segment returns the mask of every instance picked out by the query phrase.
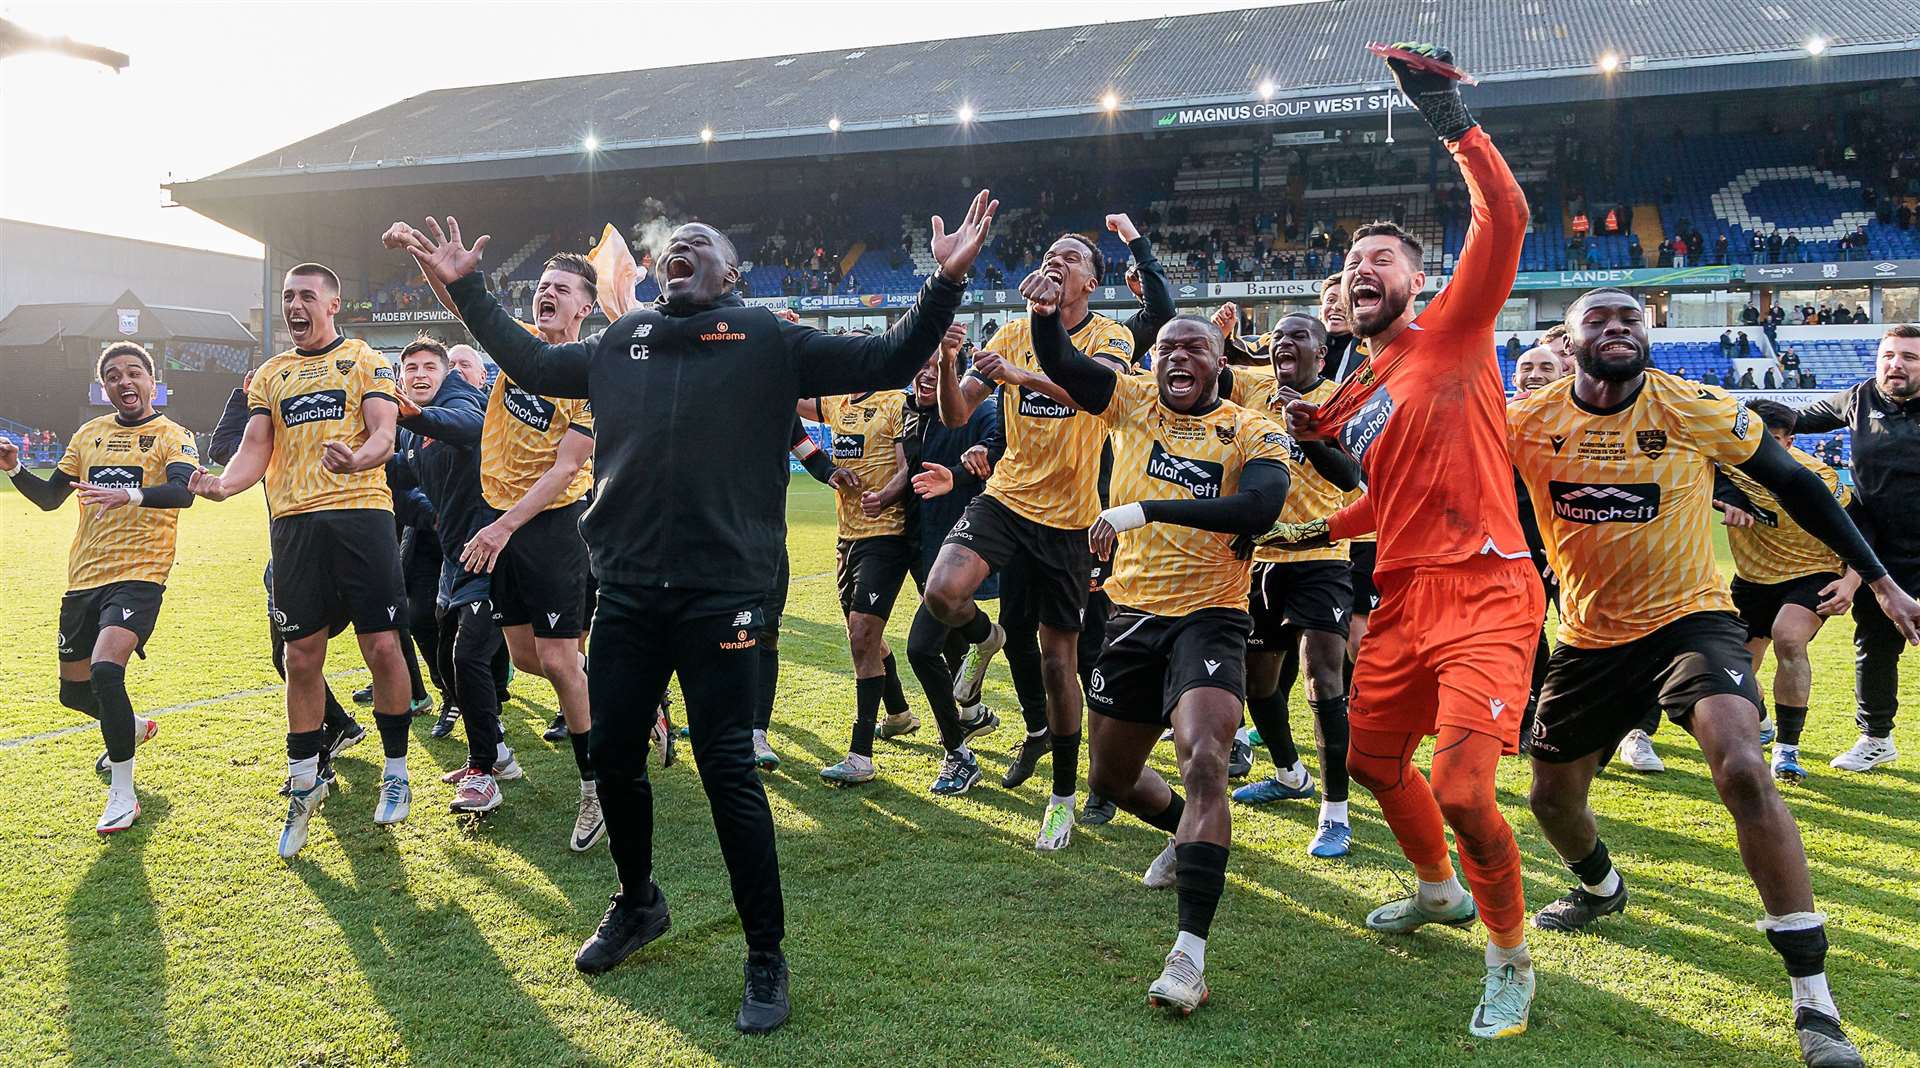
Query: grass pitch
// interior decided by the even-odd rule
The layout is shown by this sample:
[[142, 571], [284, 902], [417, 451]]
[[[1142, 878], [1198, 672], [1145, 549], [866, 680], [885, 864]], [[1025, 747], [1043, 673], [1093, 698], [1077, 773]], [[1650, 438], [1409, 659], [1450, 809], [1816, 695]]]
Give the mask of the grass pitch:
[[[767, 780], [780, 836], [796, 1014], [783, 1032], [753, 1039], [732, 1032], [744, 948], [692, 762], [656, 774], [658, 876], [674, 910], [673, 932], [610, 975], [585, 980], [570, 965], [614, 886], [608, 853], [566, 850], [576, 794], [571, 755], [537, 737], [555, 704], [545, 683], [521, 676], [503, 719], [528, 774], [481, 820], [449, 816], [437, 773], [465, 760], [461, 735], [435, 742], [415, 720], [413, 818], [389, 830], [370, 823], [380, 755], [372, 740], [341, 758], [340, 783], [297, 862], [276, 858], [285, 724], [268, 652], [260, 577], [268, 542], [261, 495], [190, 509], [151, 655], [128, 671], [136, 709], [166, 709], [138, 769], [143, 816], [134, 830], [103, 840], [92, 832], [104, 788], [90, 769], [101, 743], [90, 722], [56, 704], [54, 633], [74, 506], [50, 515], [0, 490], [0, 608], [8, 622], [0, 690], [0, 1065], [1215, 1065], [1758, 1065], [1798, 1063], [1781, 963], [1751, 923], [1761, 912], [1695, 746], [1670, 725], [1656, 739], [1670, 771], [1650, 778], [1609, 770], [1594, 789], [1605, 836], [1633, 891], [1633, 906], [1588, 936], [1534, 938], [1540, 986], [1528, 1035], [1477, 1043], [1463, 1029], [1479, 990], [1481, 931], [1439, 930], [1397, 939], [1363, 931], [1365, 911], [1409, 886], [1406, 866], [1366, 792], [1354, 791], [1355, 854], [1344, 863], [1308, 859], [1313, 805], [1237, 811], [1229, 884], [1208, 949], [1212, 1003], [1185, 1022], [1148, 1010], [1144, 993], [1174, 935], [1175, 900], [1138, 884], [1163, 839], [1128, 817], [1077, 832], [1071, 850], [1043, 857], [1031, 850], [1047, 774], [1010, 793], [995, 786], [1019, 735], [1010, 684], [997, 667], [987, 692], [1007, 723], [980, 747], [987, 782], [959, 800], [927, 795], [939, 755], [932, 727], [878, 749], [881, 779], [859, 790], [828, 788], [815, 772], [844, 753], [854, 692], [831, 580], [832, 508], [824, 490], [801, 478], [791, 494], [793, 581], [773, 742], [787, 763]], [[1850, 1032], [1873, 1065], [1920, 1064], [1920, 774], [1901, 763], [1860, 777], [1824, 765], [1852, 740], [1850, 624], [1839, 620], [1820, 636], [1806, 754], [1815, 777], [1787, 795], [1810, 848], [1818, 905], [1831, 915], [1830, 974]], [[1525, 763], [1506, 761], [1499, 800], [1519, 833], [1532, 908], [1561, 893], [1569, 878], [1527, 815]], [[341, 695], [366, 680], [350, 636], [335, 642], [328, 668]], [[907, 609], [892, 630], [903, 653]]]

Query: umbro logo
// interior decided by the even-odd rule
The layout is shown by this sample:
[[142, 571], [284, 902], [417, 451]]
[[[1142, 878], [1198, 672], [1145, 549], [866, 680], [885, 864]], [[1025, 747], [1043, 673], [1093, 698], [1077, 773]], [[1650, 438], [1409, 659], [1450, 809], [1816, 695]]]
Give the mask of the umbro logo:
[[550, 626], [557, 626], [557, 622], [560, 617], [560, 613], [554, 612], [546, 613]]
[[1220, 665], [1219, 661], [1209, 659], [1203, 662], [1209, 675], [1212, 676], [1217, 670]]
[[1744, 673], [1736, 672], [1730, 669], [1723, 669], [1732, 679], [1737, 686], [1744, 683]]
[[1506, 703], [1502, 700], [1497, 698], [1490, 698], [1489, 701], [1492, 719], [1497, 720], [1506, 707]]
[[737, 627], [743, 627], [749, 625], [752, 621], [752, 613], [749, 611], [743, 611], [736, 614], [731, 625]]

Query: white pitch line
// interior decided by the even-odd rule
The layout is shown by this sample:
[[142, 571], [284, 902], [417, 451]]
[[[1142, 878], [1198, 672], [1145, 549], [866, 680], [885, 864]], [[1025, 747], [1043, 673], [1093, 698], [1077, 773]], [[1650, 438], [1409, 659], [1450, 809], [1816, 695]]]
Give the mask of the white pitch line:
[[[142, 712], [145, 718], [156, 718], [162, 715], [248, 698], [276, 695], [285, 691], [283, 685], [232, 692]], [[44, 741], [58, 739], [78, 733], [96, 731], [97, 724], [90, 722], [12, 739], [0, 740], [0, 751], [22, 747]], [[344, 671], [329, 676], [330, 681], [368, 673], [365, 668]], [[834, 572], [826, 571], [795, 578], [789, 581], [802, 582], [831, 576]]]
[[[239, 699], [276, 695], [285, 691], [283, 685], [232, 692], [141, 712], [145, 718], [154, 718], [166, 714], [219, 704]], [[13, 739], [0, 740], [0, 750], [17, 748], [43, 741], [56, 739], [82, 732], [98, 731], [97, 723], [90, 722]], [[369, 673], [363, 668], [340, 672], [329, 676], [330, 681]]]

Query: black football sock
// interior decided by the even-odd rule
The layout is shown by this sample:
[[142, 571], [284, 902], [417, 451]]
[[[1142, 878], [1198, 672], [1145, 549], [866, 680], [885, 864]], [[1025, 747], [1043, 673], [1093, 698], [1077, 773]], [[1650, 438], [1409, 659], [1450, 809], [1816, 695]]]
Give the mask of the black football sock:
[[594, 779], [593, 768], [589, 748], [589, 732], [569, 732], [569, 737], [577, 767], [582, 781], [590, 781]]
[[853, 729], [850, 752], [871, 759], [873, 751], [873, 739], [879, 707], [883, 699], [886, 681], [884, 676], [856, 679], [856, 722]]
[[1228, 851], [1227, 847], [1205, 842], [1189, 842], [1176, 845], [1178, 912], [1178, 931], [1206, 939], [1219, 902], [1223, 894]]
[[890, 652], [883, 659], [885, 687], [883, 701], [888, 716], [898, 715], [907, 712], [909, 707], [900, 682], [895, 655]]
[[1176, 834], [1185, 806], [1184, 800], [1178, 791], [1173, 791], [1168, 806], [1159, 814], [1149, 817], [1142, 817], [1144, 822], [1170, 835]]
[[1082, 732], [1076, 731], [1069, 735], [1053, 734], [1051, 741], [1052, 769], [1052, 794], [1057, 797], [1068, 797], [1076, 793]]
[[1775, 712], [1777, 732], [1777, 742], [1782, 745], [1798, 748], [1808, 714], [1807, 706], [1776, 705]]
[[1299, 761], [1299, 754], [1291, 734], [1286, 693], [1277, 689], [1274, 693], [1259, 697], [1248, 697], [1247, 705], [1249, 717], [1261, 735], [1261, 742], [1269, 751], [1277, 770], [1287, 770]]
[[1349, 741], [1348, 702], [1345, 695], [1309, 702], [1316, 718], [1321, 746], [1321, 776], [1325, 800], [1332, 802], [1345, 802], [1349, 797], [1349, 779], [1346, 768]]
[[91, 664], [93, 692], [98, 705], [100, 728], [109, 759], [116, 762], [129, 760], [134, 756], [135, 744], [134, 714], [125, 686], [125, 671], [123, 667], [108, 660]]

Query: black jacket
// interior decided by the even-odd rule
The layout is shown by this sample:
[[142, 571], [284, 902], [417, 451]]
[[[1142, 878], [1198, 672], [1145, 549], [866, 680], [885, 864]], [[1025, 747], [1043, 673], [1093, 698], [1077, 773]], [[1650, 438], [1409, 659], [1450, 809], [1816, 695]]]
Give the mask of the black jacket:
[[1818, 433], [1844, 428], [1851, 430], [1854, 501], [1848, 510], [1885, 564], [1907, 577], [1920, 570], [1920, 397], [1898, 405], [1885, 397], [1871, 379], [1830, 395], [1798, 413], [1796, 433]]
[[936, 275], [926, 283], [916, 304], [884, 334], [836, 336], [781, 320], [730, 296], [711, 306], [662, 302], [639, 308], [582, 342], [551, 346], [525, 332], [487, 291], [476, 273], [448, 287], [461, 316], [480, 344], [523, 389], [547, 396], [588, 398], [594, 406], [596, 495], [582, 522], [596, 577], [603, 583], [759, 594], [771, 587], [784, 546], [789, 437], [796, 400], [904, 387], [935, 351], [960, 302], [963, 288]]
[[485, 503], [480, 484], [480, 444], [487, 397], [457, 374], [450, 372], [429, 405], [422, 406], [420, 415], [401, 419], [388, 472], [397, 505], [417, 485], [430, 503], [443, 559], [441, 593], [452, 605], [463, 605], [488, 596], [488, 577], [465, 572], [457, 563], [470, 537], [500, 514]]

